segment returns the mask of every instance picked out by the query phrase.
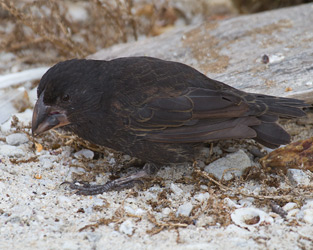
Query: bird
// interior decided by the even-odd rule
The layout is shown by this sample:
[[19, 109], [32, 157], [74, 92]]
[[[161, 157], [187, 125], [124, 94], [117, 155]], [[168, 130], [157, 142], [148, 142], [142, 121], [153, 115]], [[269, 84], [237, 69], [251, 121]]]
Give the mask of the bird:
[[275, 148], [290, 142], [290, 136], [277, 122], [279, 118], [290, 118], [306, 116], [304, 109], [309, 106], [302, 100], [245, 92], [208, 77], [190, 66], [182, 63], [144, 56], [142, 57], [125, 57], [109, 60], [73, 59], [60, 62], [50, 68], [42, 77], [37, 89], [37, 101], [34, 107], [32, 122], [32, 136], [37, 136], [53, 128], [61, 127], [92, 143], [100, 145], [142, 160], [145, 164], [142, 169], [134, 173], [106, 183], [102, 185], [78, 185], [70, 182], [70, 187], [75, 190], [81, 195], [92, 195], [114, 190], [130, 188], [147, 177], [152, 176], [165, 164], [174, 164], [194, 161], [202, 148], [208, 142], [230, 139], [252, 139], [269, 148]]

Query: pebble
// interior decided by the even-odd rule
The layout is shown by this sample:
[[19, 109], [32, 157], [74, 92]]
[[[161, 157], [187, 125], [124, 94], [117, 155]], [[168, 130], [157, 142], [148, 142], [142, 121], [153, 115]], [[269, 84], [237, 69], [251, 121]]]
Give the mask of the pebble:
[[162, 212], [163, 215], [166, 216], [170, 214], [171, 210], [171, 209], [167, 207], [163, 209]]
[[194, 198], [196, 200], [200, 202], [202, 202], [210, 198], [210, 194], [207, 192], [205, 193], [200, 193], [195, 195]]
[[286, 204], [282, 207], [286, 212], [287, 210], [287, 212], [296, 208], [297, 207], [297, 203], [291, 202], [290, 202]]
[[128, 235], [132, 235], [134, 231], [134, 225], [132, 221], [131, 220], [127, 220], [125, 221], [120, 225], [119, 230], [120, 232], [125, 234]]
[[235, 202], [229, 198], [228, 197], [224, 199], [224, 202], [228, 207], [233, 208], [240, 208], [241, 206], [237, 204], [235, 203], [237, 202]]
[[141, 209], [142, 208], [134, 209], [132, 207], [128, 206], [124, 206], [125, 212], [126, 212], [132, 215], [140, 216], [144, 214], [145, 212], [145, 210]]
[[287, 218], [294, 217], [299, 213], [300, 209], [293, 209], [289, 211], [288, 210]]
[[25, 152], [21, 149], [15, 146], [7, 145], [0, 145], [0, 151], [2, 156], [13, 157], [20, 157], [24, 156]]
[[22, 133], [13, 133], [15, 134], [11, 134], [6, 137], [6, 140], [7, 144], [14, 146], [17, 146], [24, 143], [28, 142], [29, 140], [26, 134]]
[[240, 206], [244, 206], [248, 207], [246, 206], [251, 206], [253, 203], [255, 199], [252, 197], [247, 197], [245, 198], [244, 198], [238, 201], [238, 204], [242, 205]]
[[186, 217], [190, 216], [190, 214], [192, 210], [193, 206], [191, 202], [187, 202], [183, 204], [184, 205], [179, 206], [178, 211], [177, 209], [176, 216], [182, 215], [180, 216], [188, 216]]
[[172, 182], [170, 187], [173, 192], [176, 196], [178, 196], [182, 195], [184, 191], [179, 187], [175, 184], [173, 183]]
[[288, 169], [287, 172], [287, 176], [291, 183], [296, 186], [301, 185], [306, 186], [310, 184], [310, 177], [303, 171], [299, 169]]
[[305, 206], [305, 208], [308, 208], [313, 209], [313, 199], [309, 200], [308, 200]]
[[67, 9], [67, 13], [66, 18], [71, 22], [82, 22], [87, 21], [90, 17], [84, 5], [79, 1], [77, 2], [66, 2]]
[[243, 173], [245, 169], [251, 166], [251, 162], [250, 159], [246, 153], [242, 150], [239, 150], [235, 153], [233, 153], [226, 156], [217, 160], [206, 166], [204, 170], [209, 173], [214, 175], [214, 176], [220, 180], [223, 178], [223, 179], [227, 181], [232, 179], [234, 177], [232, 176], [240, 177]]
[[311, 224], [313, 224], [313, 209], [307, 209], [303, 211], [303, 219], [306, 223]]
[[94, 152], [88, 149], [83, 149], [79, 151], [75, 153], [74, 152], [74, 157], [78, 159], [84, 158], [89, 159], [93, 159], [94, 155]]
[[313, 200], [308, 200], [305, 205], [303, 205], [299, 213], [296, 215], [298, 219], [302, 219], [305, 222], [309, 224], [313, 224]]

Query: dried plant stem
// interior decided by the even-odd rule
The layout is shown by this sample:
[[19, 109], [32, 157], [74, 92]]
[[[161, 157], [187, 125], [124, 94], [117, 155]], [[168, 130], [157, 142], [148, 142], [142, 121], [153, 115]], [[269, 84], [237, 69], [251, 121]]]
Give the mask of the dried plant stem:
[[[51, 29], [46, 26], [45, 22], [41, 22], [38, 24], [31, 18], [25, 15], [13, 6], [13, 4], [8, 1], [0, 0], [0, 3], [3, 9], [7, 10], [17, 21], [25, 25], [30, 28], [33, 32], [41, 37], [41, 40], [45, 40], [50, 42], [54, 45], [58, 47], [62, 51], [67, 52], [70, 50], [75, 54], [81, 57], [86, 56], [89, 52], [83, 50], [72, 40], [67, 32], [67, 30], [60, 20], [60, 14], [55, 14], [57, 17], [57, 22], [59, 29], [66, 35], [66, 39], [60, 37], [55, 35], [47, 32]], [[51, 1], [50, 2], [52, 5], [57, 6], [55, 2]], [[58, 13], [58, 11], [54, 11], [53, 13]]]

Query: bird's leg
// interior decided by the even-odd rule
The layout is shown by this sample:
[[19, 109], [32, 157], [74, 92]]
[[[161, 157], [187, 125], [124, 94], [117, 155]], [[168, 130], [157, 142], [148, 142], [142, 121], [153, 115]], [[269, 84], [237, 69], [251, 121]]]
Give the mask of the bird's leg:
[[142, 169], [135, 173], [130, 175], [125, 176], [115, 180], [111, 181], [108, 182], [103, 185], [92, 185], [88, 184], [80, 185], [75, 184], [75, 182], [65, 182], [61, 184], [70, 184], [70, 188], [76, 190], [77, 190], [76, 194], [81, 195], [94, 195], [99, 194], [110, 191], [116, 190], [120, 190], [128, 188], [132, 188], [136, 183], [143, 183], [142, 179], [150, 177], [156, 174], [160, 168], [160, 166], [155, 164], [150, 163], [146, 163]]

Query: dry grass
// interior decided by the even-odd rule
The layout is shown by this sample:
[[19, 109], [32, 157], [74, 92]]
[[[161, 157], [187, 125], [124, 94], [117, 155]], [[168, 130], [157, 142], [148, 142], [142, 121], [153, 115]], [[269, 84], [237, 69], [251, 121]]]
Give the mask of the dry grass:
[[28, 63], [53, 63], [65, 59], [74, 58], [82, 58], [99, 50], [99, 49], [108, 47], [118, 43], [125, 43], [133, 40], [137, 40], [139, 36], [151, 36], [160, 34], [169, 26], [173, 25], [179, 13], [170, 6], [167, 1], [161, 4], [156, 1], [141, 1], [134, 6], [133, 0], [114, 0], [110, 1], [102, 0], [78, 1], [71, 1], [41, 0], [37, 1], [29, 0], [0, 0], [0, 19], [3, 27], [0, 31], [0, 51], [12, 52], [18, 56], [21, 61]]

